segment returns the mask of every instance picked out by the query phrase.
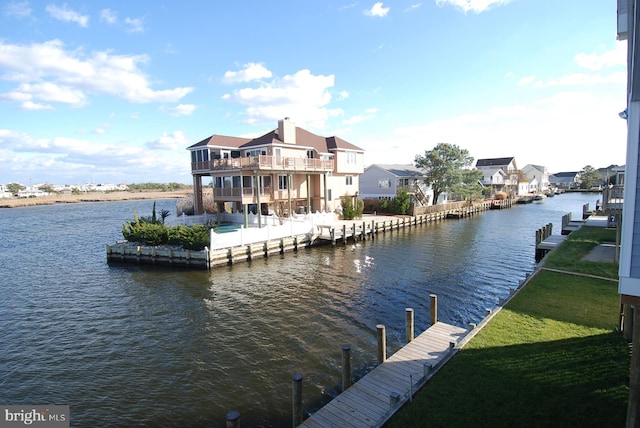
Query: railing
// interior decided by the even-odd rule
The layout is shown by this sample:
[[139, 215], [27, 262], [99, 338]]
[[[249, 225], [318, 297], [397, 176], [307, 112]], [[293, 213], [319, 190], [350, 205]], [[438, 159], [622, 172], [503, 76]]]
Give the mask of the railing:
[[263, 155], [255, 156], [212, 160], [208, 161], [192, 162], [192, 171], [224, 171], [247, 170], [261, 171], [265, 170], [276, 171], [295, 171], [324, 172], [333, 171], [335, 161], [301, 157], [282, 157]]

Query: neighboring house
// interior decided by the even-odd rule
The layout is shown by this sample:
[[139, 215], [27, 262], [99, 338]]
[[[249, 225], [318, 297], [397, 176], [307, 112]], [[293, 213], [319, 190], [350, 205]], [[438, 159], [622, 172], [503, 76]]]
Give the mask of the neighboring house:
[[518, 194], [519, 184], [519, 171], [514, 157], [506, 157], [504, 158], [496, 158], [478, 159], [476, 163], [476, 168], [482, 172], [481, 182], [483, 186], [491, 188], [493, 193], [498, 192], [504, 192], [511, 196]]
[[1, 185], [0, 183], [0, 198], [9, 198], [13, 197], [13, 194], [6, 189], [5, 185]]
[[360, 178], [360, 198], [365, 199], [383, 199], [392, 200], [402, 189], [411, 195], [412, 202], [417, 206], [425, 206], [430, 205], [433, 198], [433, 192], [431, 187], [425, 184], [425, 174], [423, 170], [412, 165], [382, 164], [374, 164], [366, 167]]
[[581, 181], [579, 172], [560, 172], [551, 175], [549, 179], [551, 185], [559, 189], [567, 190], [579, 188]]
[[518, 185], [518, 195], [526, 195], [538, 192], [538, 188], [539, 186], [538, 181], [535, 177], [529, 181], [525, 178], [521, 178]]
[[194, 208], [196, 215], [204, 212], [202, 179], [209, 176], [212, 180], [213, 199], [220, 213], [229, 207], [235, 212], [263, 214], [272, 213], [282, 216], [297, 212], [333, 211], [341, 206], [341, 197], [354, 196], [359, 192], [359, 175], [364, 171], [364, 150], [337, 137], [321, 137], [296, 126], [287, 118], [278, 122], [278, 128], [256, 138], [247, 138], [213, 135], [187, 148], [191, 155], [191, 169], [194, 186]]
[[522, 174], [527, 181], [531, 183], [535, 180], [536, 182], [536, 187], [529, 190], [531, 192], [544, 192], [548, 190], [550, 186], [550, 177], [547, 168], [544, 166], [529, 164], [522, 168]]

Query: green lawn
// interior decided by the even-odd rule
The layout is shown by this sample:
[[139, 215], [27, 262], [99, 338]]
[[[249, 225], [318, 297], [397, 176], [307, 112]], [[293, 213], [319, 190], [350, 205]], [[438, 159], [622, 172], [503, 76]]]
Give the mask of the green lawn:
[[[625, 425], [628, 392], [629, 352], [628, 343], [614, 331], [618, 322], [619, 300], [616, 282], [557, 272], [541, 271], [418, 393], [414, 399], [392, 418], [386, 427], [520, 427], [524, 426], [547, 427], [621, 427]], [[616, 276], [617, 266], [611, 263], [594, 263], [596, 268], [578, 260], [599, 242], [611, 240], [610, 231], [582, 229], [576, 232], [555, 251], [548, 256], [544, 266], [601, 276]]]

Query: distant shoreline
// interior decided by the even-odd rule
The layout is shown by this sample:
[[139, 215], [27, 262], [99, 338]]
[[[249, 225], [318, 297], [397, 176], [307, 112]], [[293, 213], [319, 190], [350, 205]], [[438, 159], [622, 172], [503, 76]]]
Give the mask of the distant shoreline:
[[12, 198], [0, 199], [0, 208], [13, 208], [42, 205], [48, 205], [60, 203], [100, 202], [132, 200], [159, 199], [183, 198], [193, 192], [189, 190], [183, 190], [181, 191], [144, 191], [138, 192], [122, 191], [103, 193], [105, 192], [91, 192], [79, 194], [54, 195], [38, 197], [20, 198]]

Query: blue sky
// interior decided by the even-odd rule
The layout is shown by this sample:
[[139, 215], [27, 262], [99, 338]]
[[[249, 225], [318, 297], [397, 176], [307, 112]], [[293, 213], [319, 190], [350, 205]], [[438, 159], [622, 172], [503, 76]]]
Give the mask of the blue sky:
[[626, 123], [617, 116], [626, 105], [626, 42], [616, 41], [616, 2], [612, 0], [400, 0], [380, 2], [355, 0], [215, 1], [1, 1], [0, 5], [0, 182], [71, 184], [93, 183], [191, 182], [188, 146], [211, 135], [258, 136], [276, 127], [278, 118], [289, 117], [299, 126], [322, 136], [336, 135], [366, 150], [364, 163], [410, 163], [442, 141], [467, 149], [474, 158], [515, 156], [520, 167], [530, 163], [546, 166], [552, 172], [579, 170], [588, 165], [599, 167], [625, 163]]

